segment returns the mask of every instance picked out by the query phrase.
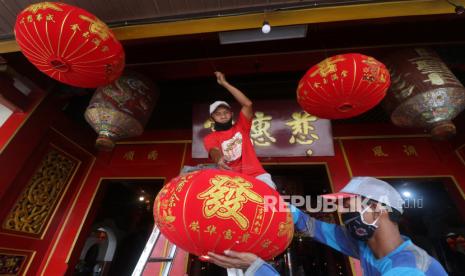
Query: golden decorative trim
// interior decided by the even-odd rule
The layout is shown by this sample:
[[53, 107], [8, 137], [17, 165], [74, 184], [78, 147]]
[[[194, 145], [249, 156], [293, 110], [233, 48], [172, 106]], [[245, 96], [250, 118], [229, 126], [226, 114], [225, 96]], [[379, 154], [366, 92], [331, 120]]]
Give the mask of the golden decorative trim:
[[[429, 138], [433, 137], [429, 134], [412, 134], [410, 135], [384, 135], [378, 136], [374, 135], [360, 136], [334, 136], [333, 139], [336, 140], [347, 140], [370, 139], [385, 139], [408, 138]], [[192, 143], [192, 140], [154, 140], [150, 141], [149, 139], [144, 141], [124, 141], [116, 142], [117, 145], [123, 145], [152, 144], [177, 144]]]
[[[70, 210], [66, 216], [65, 220], [62, 227], [61, 228], [57, 238], [54, 242], [52, 249], [50, 253], [47, 258], [44, 268], [41, 274], [42, 276], [48, 265], [51, 257], [55, 251], [56, 249], [57, 244], [61, 237], [70, 217], [72, 213], [83, 188], [84, 187], [89, 175], [93, 168], [95, 163], [96, 159], [93, 155], [91, 163], [81, 184], [77, 194], [74, 199], [71, 207]], [[66, 262], [68, 262], [68, 260], [70, 254], [68, 254], [68, 258], [67, 257]], [[74, 242], [73, 245], [74, 247]]]
[[465, 165], [465, 161], [464, 159], [459, 152], [459, 150], [461, 150], [464, 146], [465, 148], [465, 144], [464, 144], [460, 146], [455, 150], [455, 153], [458, 157], [462, 163], [464, 165]]
[[32, 262], [35, 257], [36, 253], [36, 251], [34, 250], [18, 249], [14, 248], [0, 247], [0, 250], [10, 250], [15, 251], [32, 253], [30, 256], [30, 258], [27, 258], [27, 263], [24, 270], [22, 275], [27, 275], [27, 272]]
[[[69, 142], [87, 154], [91, 157], [91, 163], [81, 184], [78, 192], [72, 203], [70, 210], [66, 216], [65, 220], [56, 240], [55, 240], [51, 251], [47, 258], [44, 268], [41, 274], [42, 276], [48, 265], [50, 260], [52, 256], [56, 249], [57, 244], [61, 237], [70, 217], [79, 197], [84, 186], [87, 180], [89, 175], [93, 168], [96, 160], [95, 156], [86, 150], [69, 138], [56, 129], [52, 127], [49, 128], [54, 131]], [[69, 252], [66, 262], [68, 262], [70, 254]], [[76, 241], [74, 240], [73, 246]]]
[[33, 252], [32, 250], [32, 254], [30, 260], [29, 260], [27, 265], [24, 271], [24, 275], [27, 275], [28, 270], [30, 266], [31, 265], [34, 258], [35, 258], [36, 253], [35, 249]]
[[[454, 13], [453, 7], [444, 1], [430, 0], [414, 0], [410, 1], [403, 1], [350, 5], [343, 5], [328, 7], [299, 9], [274, 12], [267, 13], [267, 20], [273, 23], [274, 26], [279, 26], [316, 23], [380, 18], [406, 16], [411, 16]], [[236, 16], [226, 16], [202, 19], [187, 20], [172, 22], [147, 24], [143, 25], [120, 27], [112, 29], [118, 39], [123, 40], [199, 33], [225, 31], [255, 28], [260, 28], [263, 23], [263, 12], [252, 14], [248, 14]], [[457, 0], [455, 4], [465, 4], [465, 1]]]
[[43, 233], [41, 237], [41, 239], [43, 239], [48, 230], [49, 227], [51, 223], [55, 217], [56, 213], [59, 208], [59, 207], [71, 184], [82, 163], [82, 162], [70, 154], [66, 152], [52, 143], [50, 145], [61, 151], [65, 154], [69, 156], [70, 158], [74, 158], [78, 163], [78, 164], [75, 169], [64, 190], [51, 216]]
[[[46, 94], [42, 96], [42, 97], [33, 107], [28, 113], [28, 114], [8, 139], [5, 143], [0, 150], [0, 156], [6, 148], [14, 138], [16, 136], [19, 131], [29, 119], [34, 112], [35, 112], [37, 108], [42, 102], [46, 97], [48, 95]], [[1, 41], [0, 43], [0, 50], [1, 48]]]
[[[27, 184], [13, 206], [13, 207], [2, 224], [2, 229], [9, 231], [18, 232], [22, 233], [24, 235], [16, 234], [24, 237], [31, 237], [28, 235], [39, 235], [42, 240], [55, 216], [56, 212], [60, 205], [73, 179], [81, 164], [81, 161], [76, 158], [55, 145], [51, 143], [49, 149], [42, 158], [40, 164], [35, 169], [34, 175], [29, 179]], [[12, 228], [7, 225], [7, 221], [13, 219], [14, 216], [12, 212], [18, 208], [24, 200], [28, 198], [26, 194], [28, 190], [32, 185], [34, 177], [41, 171], [45, 164], [44, 162], [53, 151], [62, 156], [73, 162], [71, 165], [69, 173], [71, 174], [66, 175], [65, 183], [63, 183], [62, 188], [57, 195], [58, 197], [54, 199], [50, 207], [54, 209], [48, 210], [47, 214], [44, 219], [47, 219], [47, 221], [43, 221], [40, 226], [40, 228], [35, 231], [31, 232], [32, 231], [19, 230]]]
[[378, 139], [388, 139], [407, 138], [429, 138], [433, 137], [429, 134], [412, 134], [408, 135], [380, 135], [356, 136], [337, 136], [333, 137], [333, 139], [338, 140], [349, 140]]
[[[383, 18], [391, 17], [412, 16], [443, 14], [450, 14], [454, 13], [454, 8], [445, 1], [429, 0], [413, 0], [409, 1], [400, 1], [362, 4], [331, 6], [332, 7], [309, 8], [273, 12], [267, 13], [267, 20], [273, 23], [273, 26], [280, 26], [329, 22]], [[231, 16], [221, 16], [208, 18], [184, 20], [180, 21], [143, 24], [111, 28], [117, 39], [126, 40], [202, 33], [237, 30], [243, 29], [260, 28], [263, 22], [263, 12]], [[0, 53], [14, 52], [19, 51], [19, 47], [14, 40], [10, 40], [0, 42]], [[455, 3], [465, 5], [465, 1], [461, 0], [456, 0]]]
[[[81, 222], [81, 224], [74, 238], [74, 240], [71, 247], [69, 251], [65, 262], [68, 263], [72, 253], [85, 221], [87, 220], [87, 217], [92, 206], [94, 202], [96, 195], [100, 188], [100, 186], [103, 180], [115, 180], [132, 179], [136, 180], [141, 179], [159, 179], [164, 180], [165, 183], [166, 181], [166, 177], [101, 177], [98, 182], [97, 186], [93, 193], [91, 200], [87, 208], [84, 216]], [[67, 222], [67, 219], [63, 225], [63, 226], [61, 231], [62, 232], [66, 226]], [[56, 243], [57, 243], [61, 236], [61, 232], [60, 234], [58, 238], [57, 237]], [[69, 213], [69, 215], [71, 214], [73, 209], [71, 209]], [[76, 196], [75, 201], [77, 201], [78, 197], [79, 196]], [[54, 250], [53, 250], [49, 256], [53, 254]], [[44, 272], [48, 262], [47, 260], [47, 264], [44, 268]], [[74, 204], [73, 207], [74, 209]]]
[[339, 142], [340, 149], [341, 149], [345, 164], [349, 174], [349, 177], [352, 178], [353, 176], [352, 168], [351, 167], [344, 147], [343, 144], [342, 140], [338, 140]]
[[15, 40], [6, 40], [4, 41], [0, 41], [0, 53], [7, 53], [20, 51], [19, 46]]
[[179, 144], [192, 143], [192, 140], [154, 140], [152, 141], [126, 141], [116, 142], [117, 145], [124, 145], [131, 144], [129, 145], [146, 144]]

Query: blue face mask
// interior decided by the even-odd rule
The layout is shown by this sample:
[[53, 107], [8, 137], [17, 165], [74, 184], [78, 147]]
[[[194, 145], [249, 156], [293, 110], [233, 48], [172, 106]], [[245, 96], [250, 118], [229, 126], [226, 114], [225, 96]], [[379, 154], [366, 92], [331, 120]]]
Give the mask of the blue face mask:
[[379, 217], [371, 224], [364, 221], [363, 214], [371, 207], [367, 207], [361, 212], [353, 212], [343, 213], [341, 216], [344, 224], [351, 235], [354, 238], [361, 241], [366, 241], [373, 236], [375, 231], [379, 227], [375, 224], [378, 221]]

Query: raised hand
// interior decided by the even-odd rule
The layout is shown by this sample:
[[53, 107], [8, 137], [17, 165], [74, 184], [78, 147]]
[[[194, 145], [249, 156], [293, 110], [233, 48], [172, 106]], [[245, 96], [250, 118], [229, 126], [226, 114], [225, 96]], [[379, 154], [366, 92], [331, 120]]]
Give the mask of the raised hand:
[[218, 84], [222, 85], [223, 87], [227, 82], [225, 78], [225, 75], [221, 72], [219, 71], [218, 71], [214, 72], [214, 73], [217, 79]]
[[220, 169], [227, 170], [232, 170], [232, 168], [227, 165], [224, 159], [224, 156], [223, 156], [218, 160], [217, 164]]

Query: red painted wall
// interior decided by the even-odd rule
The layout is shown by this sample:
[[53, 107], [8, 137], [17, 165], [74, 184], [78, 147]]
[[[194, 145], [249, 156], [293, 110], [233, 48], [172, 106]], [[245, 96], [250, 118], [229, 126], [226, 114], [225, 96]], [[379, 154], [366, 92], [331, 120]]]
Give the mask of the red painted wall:
[[[0, 247], [36, 251], [35, 256], [27, 274], [61, 275], [74, 266], [91, 225], [95, 211], [90, 208], [94, 202], [97, 207], [100, 199], [96, 197], [100, 181], [106, 178], [144, 178], [162, 177], [168, 180], [177, 175], [182, 166], [209, 162], [206, 160], [191, 160], [190, 155], [191, 130], [183, 130], [156, 132], [147, 132], [142, 136], [125, 143], [119, 144], [113, 152], [97, 154], [94, 159], [92, 143], [95, 135], [90, 129], [81, 129], [66, 120], [60, 110], [61, 104], [57, 98], [50, 96], [43, 101], [0, 155], [0, 220], [4, 217], [16, 200], [41, 157], [47, 145], [53, 143], [80, 160], [82, 164], [62, 200], [47, 232], [42, 240], [13, 236], [0, 232]], [[453, 176], [460, 187], [465, 190], [465, 163], [462, 163], [456, 150], [459, 146], [455, 143], [433, 141], [422, 132], [402, 130], [388, 125], [335, 125], [332, 132], [335, 137], [335, 157], [266, 158], [262, 162], [285, 163], [326, 163], [334, 190], [338, 190], [354, 175], [391, 176]], [[185, 256], [176, 262], [176, 271], [185, 271]], [[417, 155], [406, 155], [404, 146], [414, 146]], [[379, 146], [385, 155], [377, 156], [373, 149]], [[149, 153], [156, 151], [156, 160], [149, 158]]]
[[34, 275], [39, 273], [42, 262], [46, 261], [50, 247], [57, 233], [62, 230], [62, 222], [69, 210], [69, 206], [93, 161], [94, 157], [89, 146], [92, 141], [92, 133], [84, 129], [80, 129], [64, 117], [60, 109], [62, 105], [59, 98], [52, 94], [46, 95], [45, 91], [35, 91], [46, 98], [37, 97], [36, 107], [31, 114], [24, 115], [25, 121], [13, 136], [8, 137], [9, 142], [4, 148], [0, 155], [0, 221], [3, 222], [28, 183], [30, 178], [37, 168], [48, 149], [51, 145], [76, 159], [80, 164], [67, 186], [67, 188], [57, 206], [54, 213], [48, 220], [49, 226], [42, 236], [33, 235], [7, 230], [2, 227], [0, 229], [0, 248], [30, 252], [21, 273], [25, 272], [26, 266], [28, 266], [27, 275]]

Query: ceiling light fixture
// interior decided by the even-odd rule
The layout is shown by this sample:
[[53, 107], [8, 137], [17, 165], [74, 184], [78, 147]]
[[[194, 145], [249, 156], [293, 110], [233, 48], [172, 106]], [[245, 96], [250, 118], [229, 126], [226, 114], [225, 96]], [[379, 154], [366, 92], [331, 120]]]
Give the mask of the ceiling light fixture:
[[266, 33], [258, 28], [242, 30], [219, 32], [219, 36], [220, 44], [224, 45], [227, 44], [243, 43], [252, 42], [266, 41], [288, 39], [302, 38], [306, 37], [307, 33], [307, 25], [295, 25], [291, 26], [283, 26], [273, 27], [273, 32]]
[[412, 193], [409, 191], [405, 191], [402, 193], [404, 197], [409, 198], [413, 197], [412, 196]]
[[265, 20], [263, 23], [261, 30], [262, 30], [262, 33], [266, 34], [270, 33], [271, 29], [271, 27], [268, 21]]

